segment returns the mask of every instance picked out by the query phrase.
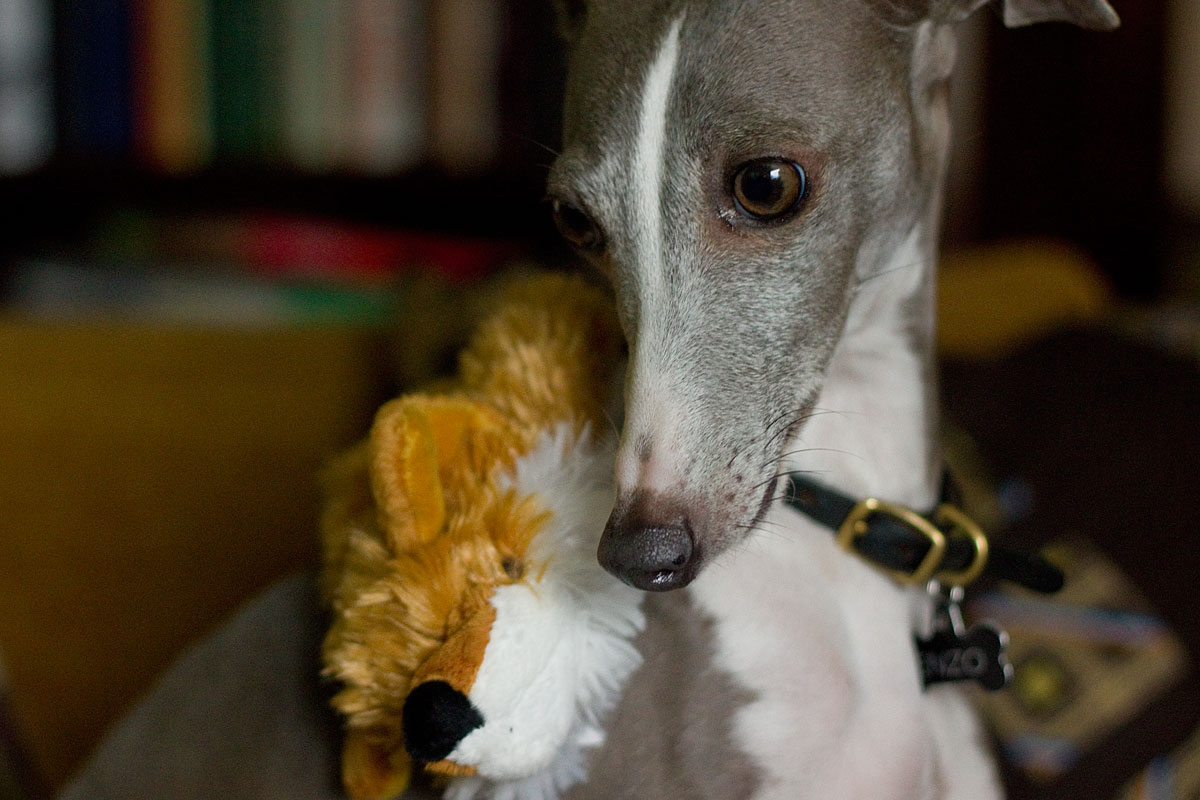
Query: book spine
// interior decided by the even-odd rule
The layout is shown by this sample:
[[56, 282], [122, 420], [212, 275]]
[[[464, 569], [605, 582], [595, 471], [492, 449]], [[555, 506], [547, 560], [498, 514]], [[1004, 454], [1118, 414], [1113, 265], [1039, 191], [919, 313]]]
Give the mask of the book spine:
[[127, 3], [113, 0], [73, 0], [59, 5], [61, 28], [63, 85], [61, 116], [64, 145], [69, 152], [79, 156], [115, 159], [126, 156], [130, 150], [132, 122], [131, 95], [130, 9]]
[[208, 69], [207, 5], [203, 0], [140, 0], [137, 5], [133, 29], [135, 74], [135, 137], [137, 149], [150, 164], [169, 173], [191, 172], [208, 162], [212, 147]]
[[379, 175], [392, 174], [415, 165], [421, 158], [424, 145], [426, 80], [424, 45], [426, 21], [426, 3], [422, 0], [359, 0], [353, 4], [350, 23], [351, 109], [352, 126], [349, 153], [351, 168], [363, 173]]
[[492, 165], [498, 153], [500, 114], [500, 94], [499, 81], [503, 3], [498, 0], [438, 0], [432, 5], [429, 37], [431, 78], [430, 117], [430, 146], [432, 159], [452, 173], [468, 174], [480, 171]]
[[213, 138], [216, 157], [234, 163], [260, 163], [268, 152], [269, 105], [273, 99], [263, 90], [270, 83], [266, 75], [269, 55], [263, 35], [269, 24], [266, 18], [267, 4], [258, 0], [209, 0], [209, 57], [211, 65]]
[[55, 144], [54, 93], [52, 71], [51, 0], [0, 0], [0, 173], [11, 174], [30, 171], [41, 165], [51, 156]]
[[348, 33], [349, 9], [358, 3], [329, 2], [325, 0], [283, 0], [281, 12], [281, 136], [284, 155], [292, 165], [310, 172], [329, 172], [340, 166], [345, 159], [348, 111]]

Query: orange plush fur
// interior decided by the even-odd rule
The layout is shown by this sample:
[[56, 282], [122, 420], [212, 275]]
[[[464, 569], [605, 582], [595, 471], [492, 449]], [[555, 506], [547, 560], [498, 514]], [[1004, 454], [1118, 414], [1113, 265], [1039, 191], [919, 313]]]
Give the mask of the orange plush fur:
[[[401, 396], [380, 409], [367, 441], [336, 460], [326, 475], [327, 502], [322, 521], [324, 560], [321, 586], [334, 620], [323, 647], [324, 674], [342, 684], [332, 703], [346, 720], [342, 779], [351, 798], [383, 798], [399, 794], [410, 779], [411, 765], [403, 747], [401, 724], [402, 703], [415, 685], [439, 678], [465, 694], [471, 689], [496, 612], [488, 602], [497, 587], [536, 577], [540, 565], [529, 563], [528, 546], [549, 515], [537, 502], [496, 481], [552, 427], [566, 421], [577, 430], [606, 426], [604, 402], [622, 342], [609, 300], [600, 292], [575, 279], [545, 275], [510, 288], [495, 313], [480, 325], [460, 360], [459, 380], [444, 393]], [[443, 761], [426, 768], [444, 774], [470, 774], [471, 768]]]

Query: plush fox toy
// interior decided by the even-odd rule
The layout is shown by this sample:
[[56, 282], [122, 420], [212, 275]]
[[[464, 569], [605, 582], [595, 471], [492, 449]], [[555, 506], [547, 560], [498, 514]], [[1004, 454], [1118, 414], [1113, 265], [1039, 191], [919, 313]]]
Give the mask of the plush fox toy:
[[436, 776], [447, 798], [551, 798], [583, 777], [585, 750], [602, 742], [601, 719], [640, 660], [631, 640], [644, 626], [639, 593], [606, 574], [596, 563], [595, 547], [611, 504], [612, 444], [600, 435], [610, 427], [603, 410], [622, 343], [611, 305], [601, 293], [572, 278], [545, 276], [511, 287], [497, 311], [483, 322], [460, 359], [459, 379], [444, 392], [403, 396], [380, 409], [367, 441], [336, 461], [329, 471], [323, 527], [323, 591], [334, 620], [323, 647], [325, 674], [342, 685], [332, 703], [344, 717], [343, 782], [351, 799], [379, 800], [403, 793], [415, 765]]

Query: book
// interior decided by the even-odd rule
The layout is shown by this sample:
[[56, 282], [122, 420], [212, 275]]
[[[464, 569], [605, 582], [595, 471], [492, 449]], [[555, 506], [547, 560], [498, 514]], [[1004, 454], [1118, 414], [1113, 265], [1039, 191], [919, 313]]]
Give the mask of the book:
[[126, 3], [109, 0], [73, 0], [57, 6], [60, 27], [60, 73], [62, 77], [60, 120], [64, 149], [70, 154], [88, 158], [120, 159], [130, 151], [132, 122], [131, 109], [130, 10]]
[[426, 94], [425, 51], [426, 3], [422, 0], [358, 0], [350, 6], [348, 54], [351, 78], [348, 83], [351, 118], [348, 147], [348, 165], [356, 172], [377, 175], [393, 174], [417, 163], [423, 155], [426, 119], [425, 110]]
[[151, 222], [146, 226], [154, 232], [141, 238], [156, 241], [159, 250], [150, 255], [154, 260], [173, 261], [198, 258], [211, 263], [236, 264], [249, 273], [274, 279], [318, 281], [369, 287], [388, 285], [399, 275], [411, 271], [428, 271], [449, 280], [467, 281], [484, 275], [517, 256], [518, 248], [511, 242], [374, 227], [319, 217], [273, 213], [260, 213], [227, 217], [194, 217], [170, 220], [165, 224]]
[[281, 97], [280, 131], [282, 154], [291, 166], [317, 173], [333, 171], [346, 161], [349, 109], [349, 51], [348, 47], [350, 12], [358, 3], [329, 2], [325, 0], [281, 0], [279, 21]]
[[211, 65], [213, 137], [216, 157], [231, 163], [269, 163], [278, 153], [279, 96], [278, 75], [280, 48], [278, 33], [278, 14], [282, 0], [208, 0], [209, 38], [208, 57]]
[[332, 324], [383, 325], [391, 319], [394, 296], [384, 287], [351, 286], [328, 282], [282, 280], [230, 270], [165, 263], [117, 265], [80, 260], [23, 262], [14, 267], [8, 305], [10, 313], [24, 318], [63, 322], [117, 322], [181, 326], [258, 328], [294, 325]]
[[136, 0], [132, 27], [134, 72], [134, 140], [139, 153], [150, 165], [169, 173], [189, 172], [205, 165], [213, 152], [209, 77], [208, 10], [206, 0]]
[[51, 156], [55, 141], [52, 62], [51, 0], [0, 0], [0, 173], [12, 174], [31, 171], [41, 165]]
[[500, 70], [502, 15], [505, 4], [494, 0], [439, 0], [432, 5], [430, 15], [429, 52], [431, 95], [429, 103], [431, 156], [435, 162], [453, 174], [469, 174], [481, 171], [493, 164], [499, 151], [500, 121]]

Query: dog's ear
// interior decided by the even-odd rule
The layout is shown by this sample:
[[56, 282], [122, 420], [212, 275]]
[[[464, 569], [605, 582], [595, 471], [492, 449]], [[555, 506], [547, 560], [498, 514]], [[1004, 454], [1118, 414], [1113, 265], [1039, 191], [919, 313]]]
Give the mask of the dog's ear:
[[994, 2], [1001, 4], [1004, 23], [1010, 27], [1018, 27], [1041, 22], [1056, 21], [1070, 22], [1085, 28], [1097, 30], [1111, 30], [1119, 26], [1119, 17], [1106, 0], [876, 0], [876, 4], [884, 17], [895, 23], [912, 24], [926, 18], [944, 22], [958, 22], [977, 10]]
[[1003, 20], [1008, 27], [1017, 27], [1047, 21], [1061, 21], [1073, 23], [1085, 28], [1105, 31], [1115, 29], [1119, 24], [1119, 18], [1114, 9], [1104, 0], [1003, 0]]
[[587, 10], [587, 0], [551, 0], [558, 17], [560, 34], [569, 42], [574, 38], [575, 34], [581, 26]]

